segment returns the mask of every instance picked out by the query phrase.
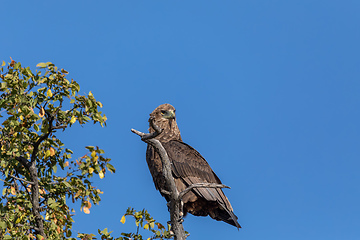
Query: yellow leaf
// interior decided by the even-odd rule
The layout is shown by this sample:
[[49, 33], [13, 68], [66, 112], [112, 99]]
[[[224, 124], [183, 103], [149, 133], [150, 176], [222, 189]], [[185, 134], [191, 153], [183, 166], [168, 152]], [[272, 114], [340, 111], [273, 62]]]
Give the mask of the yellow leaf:
[[91, 91], [90, 91], [88, 95], [89, 97], [93, 97], [93, 95]]
[[3, 61], [1, 66], [5, 66], [6, 65], [5, 61]]
[[52, 97], [53, 95], [51, 89], [48, 89], [47, 94], [45, 94], [49, 97]]
[[45, 158], [49, 157], [51, 154], [50, 150], [47, 150], [45, 153]]
[[92, 157], [94, 158], [96, 155], [96, 151], [92, 151], [91, 156]]
[[74, 124], [76, 121], [76, 117], [74, 116], [73, 115], [70, 121], [71, 124]]
[[100, 171], [99, 174], [100, 179], [103, 179], [104, 178], [104, 174], [103, 171]]
[[51, 146], [49, 150], [50, 152], [50, 156], [54, 156], [55, 155], [55, 151]]
[[45, 111], [43, 107], [41, 107], [39, 114], [39, 115], [41, 118], [44, 117], [45, 113]]
[[68, 161], [66, 162], [65, 163], [65, 167], [69, 166], [69, 161]]
[[81, 194], [81, 190], [79, 191], [75, 194], [74, 198], [76, 198]]
[[90, 209], [92, 205], [90, 201], [86, 201], [85, 203], [87, 208], [89, 208]]
[[90, 174], [93, 173], [94, 169], [90, 167], [88, 170]]
[[120, 221], [120, 222], [124, 224], [126, 220], [125, 215], [123, 215]]
[[20, 116], [20, 120], [22, 121], [23, 120], [23, 116]]
[[12, 187], [10, 188], [10, 192], [12, 195], [16, 195], [16, 191], [14, 187]]
[[144, 229], [148, 230], [149, 228], [149, 224], [146, 224], [142, 227], [144, 227]]
[[46, 63], [40, 62], [42, 63], [39, 63], [35, 66], [38, 67], [46, 67]]
[[83, 209], [84, 213], [89, 214], [90, 214], [90, 211], [88, 207], [84, 206]]
[[150, 225], [151, 228], [154, 228], [154, 222], [151, 222]]

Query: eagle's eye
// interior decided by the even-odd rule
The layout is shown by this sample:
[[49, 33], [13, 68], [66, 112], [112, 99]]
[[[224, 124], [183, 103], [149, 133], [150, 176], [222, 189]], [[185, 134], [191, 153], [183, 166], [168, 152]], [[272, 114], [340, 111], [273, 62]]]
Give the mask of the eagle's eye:
[[167, 113], [166, 112], [165, 110], [161, 110], [161, 114], [163, 115]]

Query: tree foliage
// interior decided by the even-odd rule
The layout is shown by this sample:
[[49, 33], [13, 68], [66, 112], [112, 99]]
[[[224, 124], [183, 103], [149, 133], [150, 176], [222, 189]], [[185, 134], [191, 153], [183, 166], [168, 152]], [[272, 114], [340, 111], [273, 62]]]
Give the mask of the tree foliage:
[[77, 122], [82, 125], [88, 122], [98, 123], [104, 126], [106, 122], [106, 116], [99, 110], [103, 105], [94, 98], [91, 92], [86, 95], [79, 94], [80, 86], [76, 81], [66, 79], [67, 71], [56, 67], [50, 62], [38, 64], [39, 70], [33, 72], [12, 60], [8, 66], [3, 62], [0, 74], [1, 79], [0, 94], [0, 115], [1, 119], [0, 136], [0, 170], [4, 187], [2, 193], [0, 207], [0, 239], [32, 239], [36, 238], [63, 239], [72, 235], [71, 229], [75, 210], [69, 208], [67, 201], [81, 201], [81, 210], [88, 214], [92, 204], [98, 204], [100, 200], [101, 190], [93, 186], [90, 180], [94, 175], [104, 178], [106, 171], [115, 172], [115, 168], [109, 163], [110, 159], [105, 157], [102, 149], [91, 146], [86, 147], [89, 153], [76, 160], [72, 159], [73, 151], [65, 147], [61, 140], [57, 136], [57, 131], [66, 129]]
[[[107, 118], [100, 110], [102, 104], [96, 100], [91, 92], [85, 95], [79, 94], [80, 86], [76, 81], [67, 79], [68, 71], [60, 69], [50, 62], [37, 64], [38, 69], [33, 73], [29, 67], [23, 68], [20, 63], [13, 60], [7, 65], [3, 61], [0, 71], [1, 82], [0, 88], [0, 179], [3, 184], [3, 188], [0, 199], [0, 239], [75, 239], [72, 231], [73, 217], [76, 211], [69, 207], [69, 202], [80, 202], [82, 211], [88, 214], [92, 205], [100, 203], [102, 191], [93, 185], [90, 179], [96, 175], [103, 179], [107, 172], [115, 173], [115, 169], [110, 163], [111, 159], [105, 157], [103, 150], [96, 146], [86, 146], [88, 153], [77, 159], [72, 158], [73, 151], [67, 148], [58, 136], [57, 131], [64, 131], [76, 123], [83, 125], [89, 122], [105, 126]], [[139, 211], [129, 208], [120, 221], [125, 224], [125, 216], [131, 216], [135, 218], [136, 231], [132, 233], [123, 233], [117, 238], [112, 237], [107, 228], [97, 231], [101, 239], [143, 239], [139, 229], [148, 230], [151, 236], [146, 239], [160, 239], [171, 238], [170, 229], [155, 221], [146, 210]], [[95, 233], [78, 233], [76, 238], [85, 239], [95, 239]]]

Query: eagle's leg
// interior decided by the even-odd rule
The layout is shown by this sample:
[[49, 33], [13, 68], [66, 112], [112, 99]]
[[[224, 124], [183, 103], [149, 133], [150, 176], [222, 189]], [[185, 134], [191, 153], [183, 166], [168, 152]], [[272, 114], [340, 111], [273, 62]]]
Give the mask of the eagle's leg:
[[[180, 223], [184, 222], [184, 215], [183, 208], [184, 204], [182, 200], [180, 202], [179, 217], [178, 222]], [[170, 213], [170, 206], [171, 204], [169, 200], [167, 203], [168, 210]], [[171, 221], [166, 222], [169, 224], [171, 224]]]
[[184, 205], [184, 203], [181, 199], [180, 201], [180, 219], [183, 219], [184, 215], [183, 209]]

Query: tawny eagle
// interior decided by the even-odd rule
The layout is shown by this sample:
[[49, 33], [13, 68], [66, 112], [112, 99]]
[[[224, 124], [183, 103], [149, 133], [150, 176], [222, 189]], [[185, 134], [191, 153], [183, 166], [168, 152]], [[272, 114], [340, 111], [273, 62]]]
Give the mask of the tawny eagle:
[[[155, 138], [160, 141], [167, 152], [172, 165], [172, 174], [174, 178], [177, 189], [180, 192], [192, 184], [197, 183], [216, 183], [221, 184], [220, 180], [203, 157], [194, 148], [183, 142], [175, 118], [175, 108], [169, 104], [162, 104], [155, 109], [150, 115], [149, 123], [151, 120], [164, 131]], [[235, 226], [241, 228], [240, 224], [237, 222], [237, 218], [228, 199], [220, 188], [195, 188], [183, 196], [183, 214], [190, 213], [196, 216], [209, 216], [215, 220], [222, 221]], [[148, 143], [146, 157], [147, 163], [153, 179], [156, 189], [168, 200], [167, 195], [162, 193], [161, 190], [168, 191], [162, 171], [162, 163], [160, 157], [152, 146]], [[150, 124], [149, 132], [151, 133], [155, 131]]]

